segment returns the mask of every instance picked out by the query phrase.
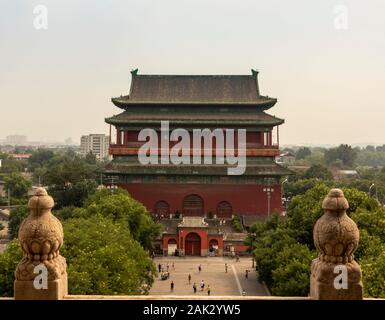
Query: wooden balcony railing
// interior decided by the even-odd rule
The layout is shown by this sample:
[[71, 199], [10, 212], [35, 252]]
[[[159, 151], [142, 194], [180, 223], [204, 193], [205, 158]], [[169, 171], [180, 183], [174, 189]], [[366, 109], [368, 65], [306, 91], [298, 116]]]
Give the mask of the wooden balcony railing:
[[[266, 147], [251, 148], [247, 147], [245, 151], [245, 156], [252, 156], [273, 157], [278, 156], [280, 152], [279, 151], [278, 147], [272, 146], [264, 146]], [[109, 151], [110, 155], [138, 155], [140, 147], [116, 146], [111, 144]], [[209, 154], [211, 153], [213, 157], [222, 152], [226, 156], [225, 150], [220, 150], [213, 148], [212, 150], [208, 149], [201, 149], [201, 154], [204, 155], [206, 150]], [[233, 149], [227, 149], [229, 153], [227, 154], [234, 154], [234, 156], [238, 156], [238, 152], [241, 156], [241, 152], [236, 149], [232, 150]], [[188, 153], [191, 157], [196, 153], [196, 149], [189, 149]], [[158, 154], [160, 155], [163, 149], [158, 148]], [[182, 156], [182, 153], [178, 154]]]

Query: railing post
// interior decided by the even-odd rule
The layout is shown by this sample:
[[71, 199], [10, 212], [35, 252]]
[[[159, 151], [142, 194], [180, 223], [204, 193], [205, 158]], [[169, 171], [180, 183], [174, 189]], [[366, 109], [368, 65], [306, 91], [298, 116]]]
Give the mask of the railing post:
[[314, 259], [311, 266], [310, 291], [310, 295], [313, 299], [322, 300], [359, 300], [363, 299], [363, 292], [361, 268], [354, 258], [353, 254], [357, 248], [359, 239], [359, 231], [354, 221], [347, 216], [346, 211], [349, 205], [341, 189], [332, 189], [325, 198], [322, 204], [324, 211], [324, 215], [315, 223], [313, 235], [316, 248], [319, 254], [318, 258]]
[[59, 251], [63, 243], [63, 230], [60, 221], [52, 215], [51, 210], [54, 205], [53, 198], [49, 196], [44, 188], [37, 188], [33, 196], [29, 199], [28, 206], [30, 210], [30, 214], [21, 224], [18, 237], [23, 251], [23, 257], [21, 261], [18, 265], [15, 273], [14, 292], [14, 296], [16, 300], [56, 300], [61, 299], [68, 293], [67, 285], [66, 260], [60, 255]]

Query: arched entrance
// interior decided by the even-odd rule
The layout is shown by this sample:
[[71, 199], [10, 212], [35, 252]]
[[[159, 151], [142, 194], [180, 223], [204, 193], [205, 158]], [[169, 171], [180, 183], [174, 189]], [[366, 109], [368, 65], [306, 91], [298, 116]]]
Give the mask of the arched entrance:
[[218, 203], [217, 208], [217, 217], [220, 218], [231, 218], [232, 216], [232, 207], [230, 203], [226, 201], [221, 201], [223, 202]]
[[185, 197], [183, 201], [183, 215], [186, 216], [202, 216], [202, 218], [204, 214], [203, 205], [203, 199], [199, 196], [195, 194], [193, 194]]
[[201, 240], [200, 236], [196, 233], [190, 233], [186, 236], [185, 241], [185, 255], [196, 256], [200, 256], [201, 254]]
[[169, 239], [168, 242], [168, 247], [167, 249], [168, 255], [175, 255], [175, 253], [177, 249], [177, 241], [174, 239]]
[[155, 216], [160, 219], [164, 218], [168, 218], [170, 209], [169, 204], [165, 201], [159, 201], [155, 204], [154, 213], [155, 211]]

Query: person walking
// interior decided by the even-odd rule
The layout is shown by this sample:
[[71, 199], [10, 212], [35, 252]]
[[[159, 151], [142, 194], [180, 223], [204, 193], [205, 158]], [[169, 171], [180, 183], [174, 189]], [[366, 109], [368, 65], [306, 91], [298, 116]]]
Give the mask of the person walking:
[[160, 274], [161, 270], [161, 264], [159, 262], [158, 267], [158, 271]]
[[199, 273], [200, 273], [202, 269], [201, 265], [199, 265], [198, 269]]
[[193, 288], [194, 293], [198, 292], [197, 291], [197, 287], [195, 282], [194, 281]]
[[188, 275], [188, 281], [190, 285], [191, 283], [191, 274]]
[[172, 264], [172, 269], [175, 270], [175, 266], [173, 261]]
[[167, 267], [166, 265], [167, 271], [168, 273], [169, 269], [169, 263], [167, 261]]
[[172, 292], [174, 289], [174, 283], [172, 280], [170, 286]]
[[245, 273], [245, 277], [247, 280], [248, 276], [249, 270], [246, 270]]
[[225, 272], [228, 273], [228, 266], [226, 262], [225, 265]]
[[200, 284], [201, 290], [202, 292], [204, 290], [205, 284], [203, 279]]
[[209, 297], [210, 296], [211, 290], [210, 285], [208, 285], [207, 289], [207, 293]]

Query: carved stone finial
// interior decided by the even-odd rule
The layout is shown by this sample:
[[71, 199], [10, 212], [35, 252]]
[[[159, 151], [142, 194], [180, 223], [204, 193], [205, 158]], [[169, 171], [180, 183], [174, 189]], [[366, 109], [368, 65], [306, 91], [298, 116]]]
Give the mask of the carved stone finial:
[[[65, 258], [60, 255], [59, 251], [63, 243], [63, 230], [60, 221], [52, 215], [51, 210], [54, 205], [54, 200], [49, 196], [44, 188], [37, 188], [29, 200], [28, 205], [30, 210], [30, 214], [21, 224], [18, 237], [23, 251], [23, 257], [16, 270], [15, 275], [14, 293], [15, 299], [41, 300], [62, 299], [67, 293], [67, 282], [66, 263]], [[44, 280], [45, 274], [47, 277], [47, 288], [44, 288]], [[39, 276], [41, 280], [40, 282], [34, 280]]]
[[314, 259], [311, 267], [310, 294], [314, 299], [354, 300], [362, 299], [363, 293], [361, 270], [353, 255], [358, 246], [359, 238], [359, 231], [354, 221], [347, 216], [346, 211], [350, 206], [341, 189], [332, 189], [325, 198], [322, 204], [324, 211], [324, 215], [315, 223], [313, 234], [314, 242], [319, 254], [318, 258]]

